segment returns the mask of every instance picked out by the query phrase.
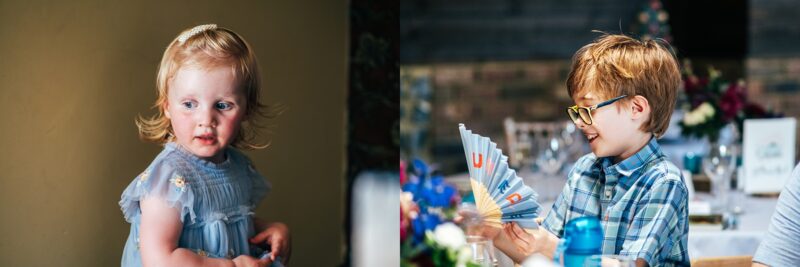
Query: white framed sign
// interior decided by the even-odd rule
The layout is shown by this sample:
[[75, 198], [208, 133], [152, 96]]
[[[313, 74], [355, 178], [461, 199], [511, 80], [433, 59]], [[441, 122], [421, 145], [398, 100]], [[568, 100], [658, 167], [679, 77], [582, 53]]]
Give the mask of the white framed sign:
[[749, 119], [744, 121], [743, 150], [743, 160], [742, 164], [744, 175], [744, 191], [749, 194], [758, 193], [778, 193], [782, 190], [790, 175], [795, 164], [795, 150], [796, 120], [792, 118], [777, 118], [775, 119]]

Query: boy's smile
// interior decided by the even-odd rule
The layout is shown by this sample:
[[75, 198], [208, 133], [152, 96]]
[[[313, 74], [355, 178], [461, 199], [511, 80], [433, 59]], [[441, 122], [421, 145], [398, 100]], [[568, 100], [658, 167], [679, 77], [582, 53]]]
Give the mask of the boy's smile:
[[584, 131], [584, 134], [587, 138], [590, 144], [597, 138], [598, 134], [596, 133], [592, 133]]
[[582, 132], [587, 139], [592, 152], [598, 157], [614, 157], [616, 163], [632, 155], [642, 147], [649, 140], [651, 135], [643, 132], [640, 128], [642, 123], [641, 119], [634, 118], [632, 111], [627, 109], [635, 108], [635, 102], [639, 101], [640, 96], [636, 96], [632, 97], [631, 103], [620, 107], [620, 102], [615, 102], [609, 103], [609, 101], [616, 101], [613, 99], [609, 100], [602, 98], [591, 92], [587, 92], [582, 94], [576, 94], [575, 103], [581, 107], [590, 107], [596, 105], [599, 106], [591, 111], [590, 118], [584, 119], [583, 118], [573, 119], [573, 121]]
[[[598, 145], [602, 139], [599, 134], [598, 131], [591, 126], [581, 123], [579, 124], [583, 124], [577, 127], [581, 130], [588, 141], [591, 149], [595, 154], [602, 153], [600, 154], [604, 154], [599, 151], [599, 145]], [[600, 157], [599, 154], [598, 157]]]

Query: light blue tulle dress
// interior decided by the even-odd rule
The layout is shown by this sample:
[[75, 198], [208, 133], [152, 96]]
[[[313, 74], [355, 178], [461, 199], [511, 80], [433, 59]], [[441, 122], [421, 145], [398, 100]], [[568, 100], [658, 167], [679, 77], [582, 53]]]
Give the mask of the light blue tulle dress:
[[119, 202], [126, 221], [132, 223], [121, 261], [121, 266], [142, 266], [139, 248], [139, 232], [141, 213], [139, 202], [145, 198], [155, 196], [165, 200], [169, 205], [179, 208], [183, 227], [179, 240], [178, 246], [208, 257], [223, 258], [232, 258], [244, 254], [256, 256], [260, 253], [255, 246], [251, 249], [247, 238], [254, 236], [253, 217], [253, 209], [270, 189], [269, 183], [256, 171], [248, 158], [238, 150], [232, 148], [226, 149], [226, 161], [216, 164], [197, 157], [175, 143], [167, 143], [162, 151], [144, 172], [137, 176], [124, 191]]

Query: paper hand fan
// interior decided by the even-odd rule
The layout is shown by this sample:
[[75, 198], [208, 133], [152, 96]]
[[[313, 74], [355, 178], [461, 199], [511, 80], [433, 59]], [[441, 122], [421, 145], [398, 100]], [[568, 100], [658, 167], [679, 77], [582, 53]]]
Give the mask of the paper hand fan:
[[497, 145], [488, 138], [473, 133], [465, 128], [464, 124], [459, 124], [459, 128], [469, 169], [470, 181], [474, 196], [478, 213], [483, 219], [485, 223], [500, 228], [504, 222], [517, 222], [522, 228], [535, 229], [539, 226], [534, 220], [538, 215], [541, 206], [536, 200], [537, 194], [528, 186], [524, 182], [508, 164], [508, 157], [504, 155]]

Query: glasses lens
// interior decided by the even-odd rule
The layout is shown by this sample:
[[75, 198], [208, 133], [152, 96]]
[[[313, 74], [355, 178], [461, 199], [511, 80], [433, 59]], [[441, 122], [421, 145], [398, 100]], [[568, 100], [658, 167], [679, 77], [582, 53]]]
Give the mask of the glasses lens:
[[587, 108], [579, 108], [578, 112], [581, 118], [585, 124], [590, 125], [592, 124], [592, 121], [589, 109]]
[[579, 118], [579, 116], [577, 112], [573, 109], [571, 108], [567, 108], [567, 112], [571, 120], [576, 123]]

